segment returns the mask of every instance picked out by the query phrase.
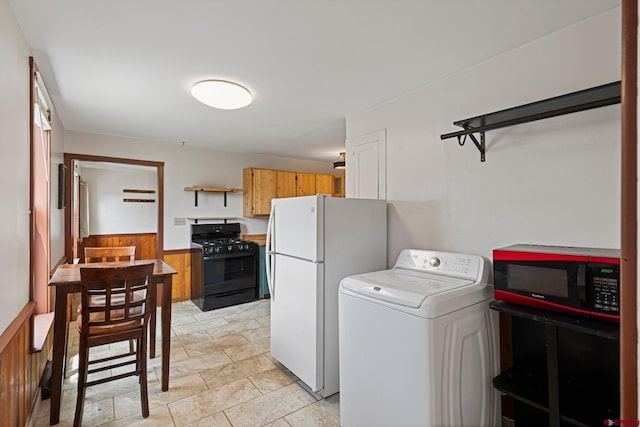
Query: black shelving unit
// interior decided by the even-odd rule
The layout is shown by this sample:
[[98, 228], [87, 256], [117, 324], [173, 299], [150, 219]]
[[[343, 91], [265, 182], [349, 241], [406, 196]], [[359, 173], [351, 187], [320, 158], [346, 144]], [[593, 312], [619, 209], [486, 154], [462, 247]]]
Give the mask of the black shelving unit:
[[515, 422], [517, 426], [539, 425], [584, 427], [603, 424], [606, 419], [619, 419], [619, 324], [578, 317], [517, 305], [501, 301], [495, 301], [490, 304], [492, 309], [510, 316], [512, 334], [511, 339], [512, 365], [493, 380], [493, 387], [515, 399]]
[[[567, 114], [573, 113], [620, 103], [621, 99], [621, 81], [607, 84], [555, 97], [515, 107], [454, 122], [453, 124], [463, 128], [462, 130], [441, 135], [441, 139], [457, 138], [459, 144], [463, 145], [468, 135], [481, 153], [481, 161], [485, 162], [485, 132], [487, 131]], [[475, 133], [480, 133], [480, 141], [476, 138]]]

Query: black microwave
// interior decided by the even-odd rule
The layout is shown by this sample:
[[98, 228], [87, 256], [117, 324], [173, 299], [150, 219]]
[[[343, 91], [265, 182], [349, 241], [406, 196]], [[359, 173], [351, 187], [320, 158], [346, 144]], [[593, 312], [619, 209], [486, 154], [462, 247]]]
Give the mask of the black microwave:
[[620, 305], [620, 251], [613, 249], [606, 249], [527, 245], [519, 244], [493, 250], [494, 280], [494, 293], [496, 299], [539, 308], [612, 321], [619, 321]]

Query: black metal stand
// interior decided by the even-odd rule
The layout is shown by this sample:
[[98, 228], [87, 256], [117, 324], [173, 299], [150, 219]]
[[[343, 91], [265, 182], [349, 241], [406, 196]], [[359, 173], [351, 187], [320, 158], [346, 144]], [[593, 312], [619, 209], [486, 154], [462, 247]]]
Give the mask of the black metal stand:
[[602, 425], [607, 419], [619, 419], [619, 324], [561, 314], [513, 304], [502, 301], [495, 301], [490, 304], [492, 309], [511, 316], [512, 332], [510, 347], [512, 351], [512, 366], [493, 379], [494, 388], [516, 399], [516, 425], [580, 426]]

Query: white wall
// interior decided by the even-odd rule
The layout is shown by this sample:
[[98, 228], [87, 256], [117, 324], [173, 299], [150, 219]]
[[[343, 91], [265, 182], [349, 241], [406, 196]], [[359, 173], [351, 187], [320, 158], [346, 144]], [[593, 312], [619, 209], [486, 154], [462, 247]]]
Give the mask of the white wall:
[[29, 147], [29, 49], [23, 37], [8, 0], [0, 0], [0, 77], [0, 144], [3, 160], [3, 166], [0, 170], [0, 198], [2, 205], [0, 213], [0, 269], [2, 276], [0, 283], [0, 293], [3, 301], [0, 311], [0, 333], [4, 330], [29, 300], [29, 291]]
[[440, 141], [440, 135], [460, 129], [451, 124], [455, 121], [610, 82], [620, 80], [620, 12], [617, 8], [525, 45], [452, 76], [365, 111], [347, 116], [347, 139], [379, 129], [387, 128], [387, 198], [389, 202], [389, 264], [393, 263], [400, 250], [407, 247], [430, 248], [479, 254], [490, 259], [493, 248], [515, 243], [524, 243], [619, 248], [620, 180], [620, 113], [617, 105], [488, 132], [486, 162], [481, 163], [479, 153], [471, 141], [461, 148], [454, 139]]
[[[51, 165], [50, 194], [50, 201], [51, 205], [50, 212], [50, 257], [51, 267], [53, 270], [64, 257], [64, 218], [65, 208], [58, 209], [58, 165], [64, 162], [63, 154], [64, 140], [64, 131], [59, 117], [54, 107], [52, 118], [51, 151], [51, 156], [50, 161]], [[72, 171], [67, 171], [68, 176], [72, 176]]]
[[[142, 166], [136, 169], [126, 168], [117, 170], [92, 167], [83, 167], [80, 171], [81, 180], [88, 186], [89, 235], [97, 235], [127, 233], [155, 233], [157, 229], [157, 221], [158, 197], [157, 188], [156, 169]], [[157, 193], [124, 193], [122, 189], [153, 190]], [[124, 198], [131, 199], [151, 199], [155, 202], [123, 202]]]
[[198, 216], [217, 217], [239, 217], [243, 234], [260, 234], [266, 232], [266, 219], [242, 218], [242, 193], [227, 193], [227, 207], [223, 207], [223, 193], [199, 193], [197, 207], [194, 206], [194, 192], [184, 191], [184, 187], [199, 186], [242, 188], [243, 167], [258, 167], [334, 174], [331, 163], [230, 152], [179, 144], [169, 144], [126, 138], [67, 131], [65, 135], [65, 152], [164, 162], [164, 246], [165, 250], [189, 248], [190, 239], [190, 221], [185, 225], [174, 225], [174, 218], [181, 218]]

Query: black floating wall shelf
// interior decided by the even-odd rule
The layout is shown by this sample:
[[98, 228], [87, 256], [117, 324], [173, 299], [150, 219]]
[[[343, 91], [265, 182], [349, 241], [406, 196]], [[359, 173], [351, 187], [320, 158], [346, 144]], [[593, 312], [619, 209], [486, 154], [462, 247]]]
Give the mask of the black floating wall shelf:
[[[466, 137], [469, 136], [481, 153], [481, 162], [485, 162], [485, 132], [491, 130], [582, 111], [620, 103], [621, 97], [621, 81], [611, 83], [567, 94], [491, 113], [467, 119], [454, 122], [454, 125], [464, 128], [463, 130], [441, 135], [441, 140], [457, 137], [459, 145], [464, 145]], [[475, 133], [480, 133], [480, 141], [476, 138]]]

